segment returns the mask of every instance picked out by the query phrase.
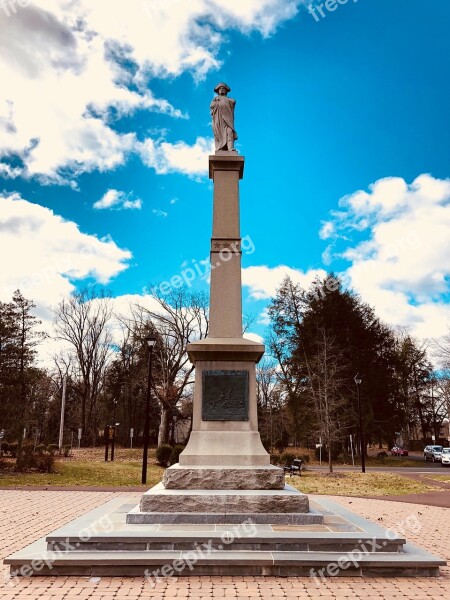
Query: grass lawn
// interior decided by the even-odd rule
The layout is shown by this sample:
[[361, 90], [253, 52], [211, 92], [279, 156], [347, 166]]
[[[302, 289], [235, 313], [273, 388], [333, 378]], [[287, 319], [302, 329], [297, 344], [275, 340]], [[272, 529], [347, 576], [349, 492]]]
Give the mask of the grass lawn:
[[[388, 456], [388, 457], [381, 459], [369, 457], [366, 461], [366, 465], [370, 467], [407, 467], [416, 468], [420, 467], [420, 463], [414, 460], [402, 457], [396, 457]], [[360, 462], [358, 460], [355, 464], [360, 467]]]
[[[56, 472], [51, 474], [35, 473], [14, 473], [14, 459], [6, 458], [0, 465], [0, 487], [43, 486], [78, 487], [132, 487], [141, 485], [142, 449], [116, 448], [114, 463], [104, 461], [104, 448], [100, 448], [73, 449], [69, 458], [57, 457], [55, 465]], [[288, 483], [307, 493], [330, 495], [356, 495], [360, 496], [383, 495], [400, 495], [433, 491], [442, 491], [442, 488], [436, 488], [424, 482], [415, 481], [397, 474], [379, 473], [368, 473], [364, 475], [360, 473], [338, 472], [331, 476], [327, 473], [306, 471], [301, 477], [286, 478]], [[161, 481], [164, 469], [156, 464], [154, 447], [149, 452], [148, 475], [148, 488]], [[415, 462], [402, 458], [388, 457], [384, 459], [369, 458], [367, 465], [372, 466], [418, 466]], [[450, 482], [450, 474], [432, 475], [432, 478]]]
[[[106, 462], [80, 460], [76, 461], [58, 460], [56, 464], [57, 473], [49, 474], [32, 473], [18, 474], [8, 470], [0, 475], [0, 487], [41, 486], [81, 487], [86, 486], [109, 487], [127, 487], [140, 485], [141, 471], [141, 462], [135, 461], [128, 461]], [[304, 472], [301, 478], [297, 477], [287, 478], [287, 483], [306, 493], [326, 495], [353, 495], [357, 496], [388, 495], [400, 495], [442, 490], [433, 486], [394, 474], [382, 473], [336, 473], [330, 476], [328, 473]], [[154, 464], [148, 464], [148, 487], [150, 488], [161, 480], [164, 469]]]
[[398, 475], [389, 473], [336, 473], [332, 474], [312, 472], [304, 472], [301, 477], [287, 477], [287, 483], [305, 493], [311, 494], [353, 496], [380, 496], [413, 494], [431, 491], [442, 491], [442, 489]]
[[427, 473], [426, 476], [427, 479], [433, 479], [431, 480], [441, 481], [445, 483], [450, 483], [450, 473], [448, 474], [442, 474], [440, 475], [431, 473]]
[[[0, 487], [41, 486], [81, 487], [86, 486], [111, 487], [129, 487], [141, 485], [141, 479], [142, 461], [129, 461], [119, 460], [112, 463], [108, 462], [77, 460], [57, 460], [55, 466], [56, 472], [48, 474], [42, 473], [15, 473], [10, 469], [3, 470], [0, 474]], [[149, 462], [147, 476], [147, 484], [150, 488], [161, 480], [164, 469]]]

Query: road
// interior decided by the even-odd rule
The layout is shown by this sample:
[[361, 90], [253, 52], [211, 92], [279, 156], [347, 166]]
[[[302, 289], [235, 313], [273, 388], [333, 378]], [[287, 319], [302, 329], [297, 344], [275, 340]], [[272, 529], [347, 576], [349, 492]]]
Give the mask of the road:
[[[417, 454], [404, 457], [400, 460], [409, 460], [413, 463], [420, 463], [416, 465], [398, 467], [385, 465], [385, 467], [381, 466], [376, 467], [366, 466], [366, 471], [369, 472], [412, 473], [436, 473], [437, 469], [439, 473], [446, 474], [450, 474], [450, 468], [442, 466], [440, 462], [433, 463], [429, 461], [425, 461], [422, 454]], [[334, 466], [332, 470], [337, 471], [361, 472], [361, 467], [359, 466], [354, 467], [350, 466]], [[307, 470], [328, 471], [328, 465], [324, 464], [320, 467], [316, 465], [312, 466], [306, 465]]]

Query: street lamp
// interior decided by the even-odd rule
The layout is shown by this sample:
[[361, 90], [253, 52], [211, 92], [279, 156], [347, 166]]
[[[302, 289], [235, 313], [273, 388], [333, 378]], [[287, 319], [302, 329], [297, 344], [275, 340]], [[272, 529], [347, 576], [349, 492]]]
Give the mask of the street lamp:
[[358, 372], [354, 379], [356, 385], [357, 391], [358, 404], [359, 420], [359, 429], [360, 445], [361, 457], [362, 473], [366, 473], [365, 458], [365, 446], [363, 430], [362, 417], [362, 413], [360, 395], [360, 387], [362, 380]]
[[111, 452], [111, 462], [115, 461], [114, 460], [115, 452], [115, 448], [116, 426], [116, 408], [118, 403], [118, 399], [113, 399], [113, 420], [112, 431]]
[[144, 443], [143, 454], [142, 477], [142, 484], [147, 484], [147, 466], [148, 456], [149, 434], [149, 422], [150, 400], [152, 376], [152, 357], [153, 349], [156, 343], [156, 337], [147, 337], [146, 341], [148, 348], [148, 370], [147, 389], [145, 413], [144, 430]]

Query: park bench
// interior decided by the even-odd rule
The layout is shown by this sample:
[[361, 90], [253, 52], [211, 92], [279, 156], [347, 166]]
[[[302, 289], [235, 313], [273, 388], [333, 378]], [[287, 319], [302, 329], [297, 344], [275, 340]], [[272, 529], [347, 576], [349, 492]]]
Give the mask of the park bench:
[[301, 476], [301, 469], [303, 461], [300, 459], [294, 459], [292, 463], [292, 464], [284, 466], [284, 470], [287, 475], [288, 472], [290, 476], [297, 475]]

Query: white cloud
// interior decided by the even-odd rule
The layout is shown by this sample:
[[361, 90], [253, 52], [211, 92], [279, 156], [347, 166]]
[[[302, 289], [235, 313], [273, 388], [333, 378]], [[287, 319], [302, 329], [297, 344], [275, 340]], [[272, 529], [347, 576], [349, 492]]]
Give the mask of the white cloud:
[[262, 344], [264, 343], [264, 341], [263, 337], [255, 333], [249, 332], [247, 332], [242, 336], [246, 339]]
[[113, 189], [109, 189], [103, 196], [102, 198], [93, 204], [93, 208], [97, 210], [108, 209], [113, 209], [117, 210], [124, 209], [142, 209], [142, 199], [131, 199], [127, 193]]
[[164, 218], [168, 216], [168, 213], [159, 209], [154, 209], [152, 210], [153, 214], [154, 214], [159, 217], [163, 217]]
[[346, 247], [340, 252], [340, 256], [350, 261], [351, 265], [344, 274], [349, 283], [366, 301], [375, 306], [378, 314], [384, 321], [396, 325], [409, 326], [416, 335], [423, 338], [441, 336], [450, 322], [450, 306], [445, 299], [450, 292], [450, 180], [440, 180], [427, 175], [421, 175], [410, 186], [401, 178], [386, 178], [370, 186], [369, 192], [359, 191], [342, 199], [340, 203], [341, 211], [334, 213], [328, 231], [345, 232], [348, 237], [354, 231], [360, 236], [365, 233], [367, 238], [354, 244], [347, 238]]
[[[224, 32], [232, 27], [246, 33], [257, 30], [264, 36], [274, 33], [279, 25], [296, 14], [300, 0], [188, 0], [129, 0], [125, 3], [60, 0], [37, 0], [9, 17], [0, 9], [0, 79], [3, 83], [0, 92], [0, 159], [12, 156], [18, 157], [24, 162], [21, 171], [3, 166], [0, 175], [11, 177], [37, 177], [44, 182], [74, 183], [73, 178], [83, 172], [111, 170], [124, 163], [130, 153], [140, 151], [136, 131], [118, 132], [114, 129], [114, 116], [128, 115], [140, 109], [166, 114], [176, 118], [186, 116], [165, 99], [156, 97], [148, 87], [152, 77], [174, 77], [188, 71], [197, 79], [220, 66], [219, 52], [226, 39]], [[190, 175], [203, 173], [204, 168], [199, 165], [204, 148], [200, 140], [192, 149], [184, 144], [155, 144], [154, 166], [157, 172], [181, 171]], [[151, 163], [152, 147], [147, 140], [147, 162]]]
[[48, 307], [57, 303], [61, 297], [74, 289], [73, 282], [91, 278], [101, 284], [106, 284], [126, 268], [131, 256], [130, 251], [119, 248], [111, 238], [98, 239], [97, 237], [80, 232], [77, 223], [65, 220], [48, 209], [23, 199], [19, 194], [2, 194], [0, 198], [0, 254], [2, 261], [0, 280], [0, 300], [9, 301], [14, 290], [20, 288], [25, 297], [35, 300], [38, 308], [38, 314], [45, 319], [50, 318]]
[[255, 266], [246, 268], [242, 270], [242, 279], [243, 285], [249, 288], [251, 298], [255, 300], [262, 300], [274, 297], [278, 289], [281, 285], [285, 277], [289, 276], [295, 284], [299, 284], [305, 288], [309, 288], [313, 281], [318, 277], [324, 277], [327, 273], [321, 269], [312, 269], [305, 272], [285, 266], [270, 267], [266, 266]]
[[144, 163], [148, 166], [154, 168], [158, 174], [165, 174], [173, 172], [179, 172], [191, 176], [203, 176], [207, 174], [208, 166], [208, 159], [209, 155], [214, 153], [214, 140], [198, 137], [194, 145], [190, 146], [184, 142], [180, 142], [173, 144], [165, 142], [156, 142], [149, 138], [143, 143], [139, 145], [141, 157]]

